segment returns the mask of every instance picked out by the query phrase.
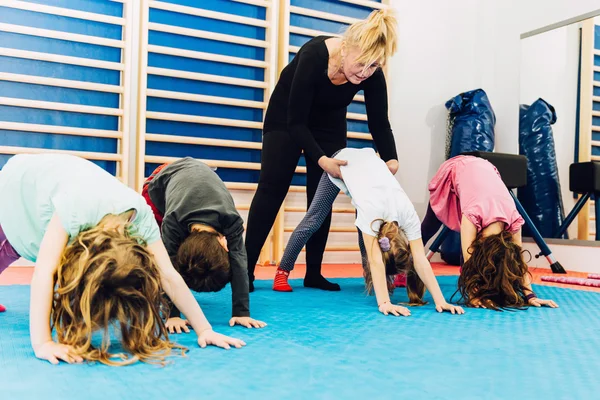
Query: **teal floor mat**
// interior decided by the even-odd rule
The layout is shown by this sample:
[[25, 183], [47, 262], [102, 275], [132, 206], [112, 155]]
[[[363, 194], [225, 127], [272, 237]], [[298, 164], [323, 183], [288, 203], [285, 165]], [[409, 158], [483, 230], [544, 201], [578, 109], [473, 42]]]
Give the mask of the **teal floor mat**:
[[[336, 279], [343, 291], [335, 293], [301, 288], [301, 281], [293, 281], [294, 293], [271, 292], [269, 281], [257, 281], [257, 292], [250, 295], [253, 316], [270, 324], [263, 330], [227, 326], [230, 309], [230, 292], [196, 295], [216, 331], [244, 339], [249, 344], [241, 350], [201, 349], [196, 346], [194, 334], [176, 335], [174, 339], [190, 348], [187, 358], [174, 357], [167, 367], [140, 364], [119, 368], [96, 365], [51, 365], [35, 358], [29, 344], [28, 323], [29, 286], [0, 286], [0, 301], [9, 311], [0, 315], [0, 396], [1, 400], [24, 399], [246, 399], [592, 399], [600, 397], [600, 294], [545, 286], [536, 287], [539, 296], [553, 299], [559, 303], [560, 309], [533, 309], [511, 312], [470, 309], [462, 317], [436, 313], [432, 304], [412, 309], [412, 316], [407, 318], [386, 317], [377, 312], [374, 297], [365, 297], [362, 279]], [[439, 281], [447, 298], [454, 292], [457, 277], [440, 277]], [[398, 289], [393, 299], [398, 302], [406, 299], [404, 289]]]

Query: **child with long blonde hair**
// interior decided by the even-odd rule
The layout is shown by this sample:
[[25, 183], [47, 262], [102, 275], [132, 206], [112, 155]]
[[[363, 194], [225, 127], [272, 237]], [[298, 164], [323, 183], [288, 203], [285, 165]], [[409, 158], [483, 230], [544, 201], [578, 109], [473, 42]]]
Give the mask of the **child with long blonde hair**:
[[[215, 345], [226, 348], [244, 346], [244, 342], [214, 332], [184, 281], [173, 267], [160, 237], [160, 233], [152, 212], [143, 197], [91, 162], [75, 156], [54, 154], [26, 155], [12, 156], [0, 173], [0, 226], [3, 254], [10, 250], [11, 257], [0, 257], [0, 272], [20, 256], [36, 263], [31, 285], [30, 320], [31, 345], [37, 357], [58, 365], [60, 360], [72, 363], [95, 361], [110, 365], [124, 365], [139, 361], [161, 363], [175, 351], [182, 354], [186, 349], [170, 341], [161, 316], [169, 311], [164, 308], [163, 290], [186, 316], [197, 333], [199, 346]], [[110, 354], [110, 325], [119, 329], [121, 345], [129, 354]], [[92, 344], [92, 333], [99, 330], [104, 332], [100, 346]], [[56, 332], [56, 339], [52, 339], [52, 327]]]
[[288, 278], [299, 253], [313, 233], [317, 231], [331, 209], [340, 189], [350, 196], [357, 211], [355, 224], [359, 231], [359, 242], [361, 250], [367, 290], [374, 290], [379, 311], [385, 315], [410, 315], [410, 311], [405, 307], [391, 303], [389, 282], [394, 275], [402, 272], [407, 274], [407, 290], [410, 303], [414, 305], [424, 304], [422, 299], [426, 288], [430, 291], [438, 312], [447, 311], [460, 314], [464, 313], [462, 308], [447, 303], [442, 293], [425, 254], [420, 229], [420, 221], [412, 204], [389, 169], [397, 170], [397, 163], [386, 163], [377, 156], [372, 148], [355, 149], [347, 148], [338, 152], [334, 158], [348, 162], [341, 169], [341, 179], [331, 177], [327, 173], [323, 174], [313, 201], [306, 215], [290, 237], [274, 281], [273, 291], [292, 291]]

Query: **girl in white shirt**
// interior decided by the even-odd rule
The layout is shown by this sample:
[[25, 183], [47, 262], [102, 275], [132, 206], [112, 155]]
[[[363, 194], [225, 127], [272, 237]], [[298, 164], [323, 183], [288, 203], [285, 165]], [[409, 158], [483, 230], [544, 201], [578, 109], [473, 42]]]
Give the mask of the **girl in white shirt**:
[[375, 291], [379, 311], [386, 315], [390, 314], [407, 316], [411, 313], [407, 308], [390, 303], [390, 286], [385, 281], [401, 272], [407, 273], [407, 290], [411, 304], [416, 305], [424, 304], [422, 299], [426, 287], [432, 295], [438, 312], [447, 311], [460, 314], [465, 313], [461, 307], [448, 304], [444, 298], [425, 254], [424, 248], [421, 238], [420, 221], [414, 207], [384, 161], [379, 158], [372, 148], [356, 149], [347, 148], [338, 152], [333, 158], [347, 161], [347, 165], [341, 167], [342, 180], [330, 177], [327, 173], [323, 174], [313, 201], [306, 215], [291, 236], [276, 274], [273, 287], [274, 291], [293, 291], [287, 279], [301, 250], [313, 233], [317, 231], [327, 216], [340, 189], [350, 196], [357, 213], [355, 224], [359, 231], [359, 240], [367, 289]]

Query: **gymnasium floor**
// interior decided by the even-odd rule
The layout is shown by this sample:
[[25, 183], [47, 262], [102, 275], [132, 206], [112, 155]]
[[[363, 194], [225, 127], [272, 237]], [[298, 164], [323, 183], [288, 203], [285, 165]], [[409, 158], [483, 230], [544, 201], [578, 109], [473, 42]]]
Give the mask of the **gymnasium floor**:
[[[228, 289], [216, 294], [197, 294], [198, 299], [217, 331], [243, 338], [248, 344], [245, 349], [226, 351], [215, 348], [199, 349], [192, 334], [175, 336], [176, 340], [190, 348], [187, 358], [173, 358], [173, 363], [163, 367], [140, 364], [122, 369], [98, 365], [61, 365], [57, 367], [35, 359], [29, 345], [28, 330], [28, 284], [31, 274], [30, 268], [10, 268], [0, 276], [0, 301], [9, 311], [0, 315], [0, 399], [67, 399], [84, 397], [91, 399], [195, 399], [203, 398], [330, 399], [346, 398], [475, 399], [594, 399], [600, 390], [598, 367], [600, 363], [600, 290], [589, 288], [577, 290], [545, 285], [535, 287], [540, 297], [552, 298], [560, 304], [560, 309], [532, 309], [516, 312], [498, 312], [470, 309], [462, 316], [435, 313], [431, 304], [413, 310], [410, 318], [385, 317], [377, 312], [372, 299], [364, 296], [360, 266], [326, 266], [326, 274], [342, 285], [342, 292], [330, 293], [302, 288], [301, 280], [292, 281], [295, 293], [276, 293], [270, 290], [271, 280], [259, 281], [251, 300], [253, 316], [270, 324], [263, 330], [226, 327], [230, 310], [230, 294]], [[455, 291], [457, 268], [434, 265], [446, 298]], [[259, 268], [258, 278], [272, 278], [273, 268]], [[406, 300], [404, 289], [398, 289], [392, 300]], [[537, 281], [549, 270], [533, 271]], [[292, 277], [302, 277], [303, 271], [299, 267]]]

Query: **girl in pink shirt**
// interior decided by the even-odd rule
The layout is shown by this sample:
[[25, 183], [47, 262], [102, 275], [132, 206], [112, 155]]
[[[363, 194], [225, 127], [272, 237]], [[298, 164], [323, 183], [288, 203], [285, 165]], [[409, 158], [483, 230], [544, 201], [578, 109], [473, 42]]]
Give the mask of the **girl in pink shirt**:
[[521, 230], [524, 221], [518, 212], [514, 202], [495, 167], [485, 159], [471, 156], [457, 156], [444, 162], [429, 184], [430, 203], [421, 227], [424, 244], [437, 232], [442, 224], [461, 235], [462, 258], [461, 262], [462, 266], [458, 284], [458, 291], [465, 302], [470, 306], [496, 309], [503, 308], [522, 307], [528, 305], [558, 307], [552, 300], [544, 300], [537, 298], [531, 287], [531, 277], [523, 257]]

